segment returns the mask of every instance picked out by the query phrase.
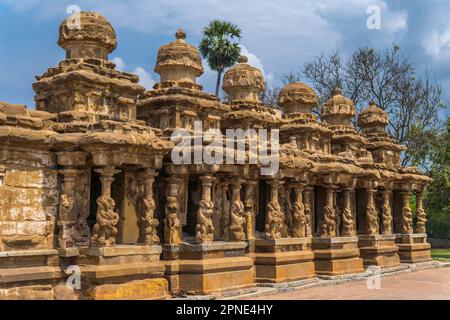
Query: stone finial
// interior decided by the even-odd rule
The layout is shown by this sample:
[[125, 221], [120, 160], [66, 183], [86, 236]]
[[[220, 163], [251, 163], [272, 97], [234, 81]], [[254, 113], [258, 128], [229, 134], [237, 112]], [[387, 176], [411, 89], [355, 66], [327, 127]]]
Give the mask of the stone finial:
[[369, 106], [361, 111], [358, 117], [358, 126], [366, 133], [385, 133], [385, 129], [389, 122], [388, 114], [383, 110], [377, 106], [375, 102], [371, 101]]
[[303, 83], [298, 82], [296, 83], [291, 83], [282, 88], [280, 92], [278, 97], [278, 101], [280, 105], [284, 110], [286, 114], [294, 114], [301, 113], [312, 114], [312, 109], [316, 106], [318, 101], [317, 96], [313, 89], [307, 85]]
[[253, 103], [260, 103], [259, 95], [265, 88], [264, 78], [262, 72], [258, 69], [248, 64], [248, 59], [245, 55], [238, 58], [238, 64], [231, 68], [224, 74], [224, 78], [222, 88], [228, 95], [231, 102], [236, 101], [241, 101]]
[[154, 71], [160, 75], [160, 82], [179, 82], [196, 83], [196, 78], [203, 74], [204, 70], [202, 66], [201, 56], [197, 48], [189, 44], [185, 41], [186, 35], [185, 31], [179, 28], [175, 35], [176, 40], [161, 47], [158, 52], [157, 61]]
[[356, 115], [354, 104], [352, 100], [342, 95], [342, 91], [339, 87], [334, 90], [333, 96], [327, 101], [325, 103], [321, 111], [321, 115], [324, 120], [329, 124], [334, 125], [351, 125], [351, 119]]
[[243, 55], [241, 55], [238, 59], [238, 63], [248, 63], [248, 57]]
[[111, 24], [100, 14], [93, 12], [81, 12], [75, 17], [69, 17], [63, 20], [59, 29], [59, 34], [58, 45], [66, 50], [66, 59], [77, 58], [96, 58], [106, 60], [108, 59], [108, 54], [112, 52], [117, 46], [116, 34]]
[[181, 29], [178, 29], [175, 35], [175, 36], [177, 40], [184, 39], [186, 38], [186, 33], [183, 29], [179, 28]]

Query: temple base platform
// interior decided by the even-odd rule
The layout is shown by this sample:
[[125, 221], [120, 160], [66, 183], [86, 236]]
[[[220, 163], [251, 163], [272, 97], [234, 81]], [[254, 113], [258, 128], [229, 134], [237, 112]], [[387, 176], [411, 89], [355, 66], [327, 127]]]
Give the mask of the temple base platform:
[[360, 235], [358, 238], [358, 243], [360, 252], [360, 256], [363, 260], [364, 267], [373, 266], [377, 266], [381, 268], [389, 268], [396, 267], [400, 265], [400, 259], [398, 253], [399, 248], [395, 243], [396, 235]]
[[254, 268], [252, 258], [247, 255], [246, 251], [247, 243], [243, 242], [215, 242], [207, 244], [194, 244], [182, 243], [178, 245], [164, 245], [164, 252], [163, 257], [178, 257], [178, 260], [167, 260], [163, 261], [166, 269], [166, 278], [169, 282], [170, 291], [173, 294], [204, 295], [209, 294], [220, 294], [221, 292], [240, 289], [249, 288], [254, 286]]
[[415, 263], [431, 261], [431, 245], [427, 241], [427, 234], [396, 234], [396, 243], [399, 248], [399, 255], [401, 263]]
[[58, 251], [53, 249], [29, 249], [25, 250], [5, 251], [0, 252], [0, 300], [51, 300], [55, 299], [54, 287], [61, 281], [61, 270], [59, 263]]
[[306, 279], [315, 277], [314, 262], [314, 255], [311, 249], [311, 238], [288, 238], [284, 239], [278, 239], [274, 240], [260, 239], [255, 240], [255, 252], [253, 256], [255, 261], [256, 277], [256, 282], [261, 283], [276, 283]]
[[358, 237], [335, 237], [331, 238], [312, 238], [312, 247], [314, 251], [314, 256], [315, 270], [317, 275], [332, 276], [347, 274], [354, 274], [364, 272], [363, 261], [359, 256], [360, 254], [358, 246]]
[[164, 299], [169, 297], [167, 280], [163, 277], [164, 271], [164, 266], [159, 260], [162, 249], [159, 245], [149, 246], [134, 246], [118, 245], [109, 247], [98, 247], [80, 248], [80, 254], [76, 259], [76, 264], [79, 265], [82, 277], [82, 290], [81, 299], [104, 300], [145, 299]]

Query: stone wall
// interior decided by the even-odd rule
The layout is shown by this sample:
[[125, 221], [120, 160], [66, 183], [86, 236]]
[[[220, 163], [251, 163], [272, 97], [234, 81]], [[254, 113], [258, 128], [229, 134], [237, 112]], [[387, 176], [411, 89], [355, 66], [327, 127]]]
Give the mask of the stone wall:
[[57, 179], [58, 179], [54, 155], [50, 152], [15, 147], [12, 151], [3, 145], [0, 150], [0, 167], [4, 173], [0, 185], [0, 222], [0, 251], [18, 250], [31, 248], [37, 249], [54, 248], [53, 242], [59, 195]]

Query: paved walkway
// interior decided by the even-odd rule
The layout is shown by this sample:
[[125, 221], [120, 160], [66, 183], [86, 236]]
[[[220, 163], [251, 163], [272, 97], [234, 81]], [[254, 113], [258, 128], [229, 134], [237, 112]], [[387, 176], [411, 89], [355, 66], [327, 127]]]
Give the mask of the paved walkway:
[[333, 300], [348, 299], [353, 300], [388, 299], [410, 300], [419, 299], [450, 300], [450, 268], [444, 268], [440, 269], [431, 269], [388, 276], [381, 277], [381, 289], [368, 289], [366, 280], [322, 287], [317, 287], [298, 290], [291, 292], [252, 298], [258, 300], [264, 300], [268, 299], [279, 300], [311, 300], [318, 299]]

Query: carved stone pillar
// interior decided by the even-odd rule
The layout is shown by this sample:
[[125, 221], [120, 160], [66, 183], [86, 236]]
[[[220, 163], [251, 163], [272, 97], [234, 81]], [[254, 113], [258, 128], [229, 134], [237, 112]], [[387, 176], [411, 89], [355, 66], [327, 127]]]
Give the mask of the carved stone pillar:
[[391, 191], [387, 189], [386, 189], [382, 191], [382, 206], [381, 210], [382, 228], [382, 234], [388, 234], [386, 235], [392, 234], [392, 225], [393, 217], [392, 219], [391, 197]]
[[181, 243], [181, 225], [180, 220], [178, 214], [179, 208], [178, 197], [177, 199], [181, 179], [176, 176], [170, 176], [167, 180], [167, 198], [165, 210], [164, 227], [164, 243], [166, 244], [175, 245]]
[[407, 191], [402, 191], [400, 192], [401, 202], [401, 233], [404, 234], [412, 234], [413, 232], [413, 224], [412, 211], [409, 205], [410, 190], [405, 190]]
[[114, 211], [115, 207], [115, 203], [111, 196], [111, 185], [114, 180], [114, 175], [120, 172], [120, 170], [115, 170], [113, 166], [108, 166], [100, 169], [96, 169], [95, 172], [99, 173], [102, 186], [102, 192], [97, 201], [98, 209], [97, 207], [96, 222], [93, 229], [92, 244], [95, 246], [104, 246], [115, 245], [116, 241], [117, 230], [116, 226], [119, 221], [119, 214]]
[[244, 241], [245, 239], [244, 225], [245, 225], [244, 209], [244, 205], [241, 199], [241, 188], [242, 180], [238, 178], [234, 178], [232, 181], [232, 200], [230, 214], [230, 241]]
[[421, 234], [426, 233], [426, 222], [427, 222], [425, 209], [424, 211], [423, 207], [423, 190], [421, 190], [416, 192], [416, 214], [417, 220], [416, 224], [415, 233]]
[[336, 237], [339, 237], [341, 234], [341, 214], [342, 214], [339, 203], [338, 198], [339, 194], [336, 189], [334, 193], [334, 200], [335, 218], [335, 229]]
[[271, 187], [271, 197], [267, 207], [267, 212], [265, 222], [265, 235], [266, 239], [279, 239], [283, 236], [281, 234], [284, 222], [284, 215], [281, 208], [278, 198], [278, 192], [280, 183], [278, 179], [273, 179], [268, 182]]
[[305, 213], [305, 207], [303, 201], [303, 184], [299, 183], [293, 187], [294, 193], [294, 202], [292, 211], [293, 213], [293, 220], [291, 234], [292, 238], [301, 238], [306, 236], [306, 222], [307, 224]]
[[60, 197], [59, 218], [58, 224], [59, 230], [58, 239], [59, 247], [64, 249], [77, 246], [78, 234], [76, 227], [77, 223], [77, 210], [75, 195], [75, 189], [76, 179], [80, 172], [79, 170], [69, 169], [58, 170], [63, 176], [63, 191]]
[[227, 194], [229, 186], [228, 182], [225, 181], [221, 183], [222, 201], [222, 214], [221, 218], [222, 236], [223, 241], [229, 241], [230, 238], [229, 235], [230, 213], [229, 202], [227, 198]]
[[155, 202], [153, 194], [153, 185], [155, 178], [157, 174], [154, 169], [145, 169], [140, 176], [139, 183], [141, 187], [141, 195], [139, 199], [138, 206], [138, 212], [140, 227], [139, 242], [148, 245], [152, 245], [159, 244], [160, 240], [157, 234], [157, 229], [156, 229], [159, 224], [158, 220], [154, 218], [155, 206]]
[[305, 236], [308, 237], [312, 237], [312, 225], [313, 221], [312, 216], [312, 194], [313, 188], [311, 187], [305, 187], [303, 193], [304, 206], [305, 214], [305, 225], [306, 223]]
[[256, 187], [258, 183], [257, 181], [247, 180], [245, 183], [245, 199], [244, 206], [245, 224], [245, 228], [246, 240], [255, 240], [255, 215]]
[[354, 188], [342, 188], [343, 203], [342, 212], [342, 232], [341, 236], [346, 237], [352, 237], [356, 235], [355, 221], [352, 208], [351, 198], [351, 194], [354, 192]]
[[213, 242], [214, 234], [214, 229], [212, 219], [214, 205], [211, 199], [211, 190], [212, 184], [214, 177], [210, 175], [205, 175], [200, 178], [202, 185], [202, 194], [197, 213], [196, 238], [196, 243], [209, 243]]
[[379, 234], [378, 212], [375, 205], [375, 195], [377, 191], [376, 189], [368, 188], [367, 190], [366, 188], [367, 202], [366, 214], [367, 224], [367, 235], [375, 235]]
[[335, 218], [334, 199], [335, 187], [329, 185], [325, 187], [326, 191], [326, 201], [323, 212], [323, 219], [320, 231], [320, 237], [325, 238], [336, 237], [335, 224]]

